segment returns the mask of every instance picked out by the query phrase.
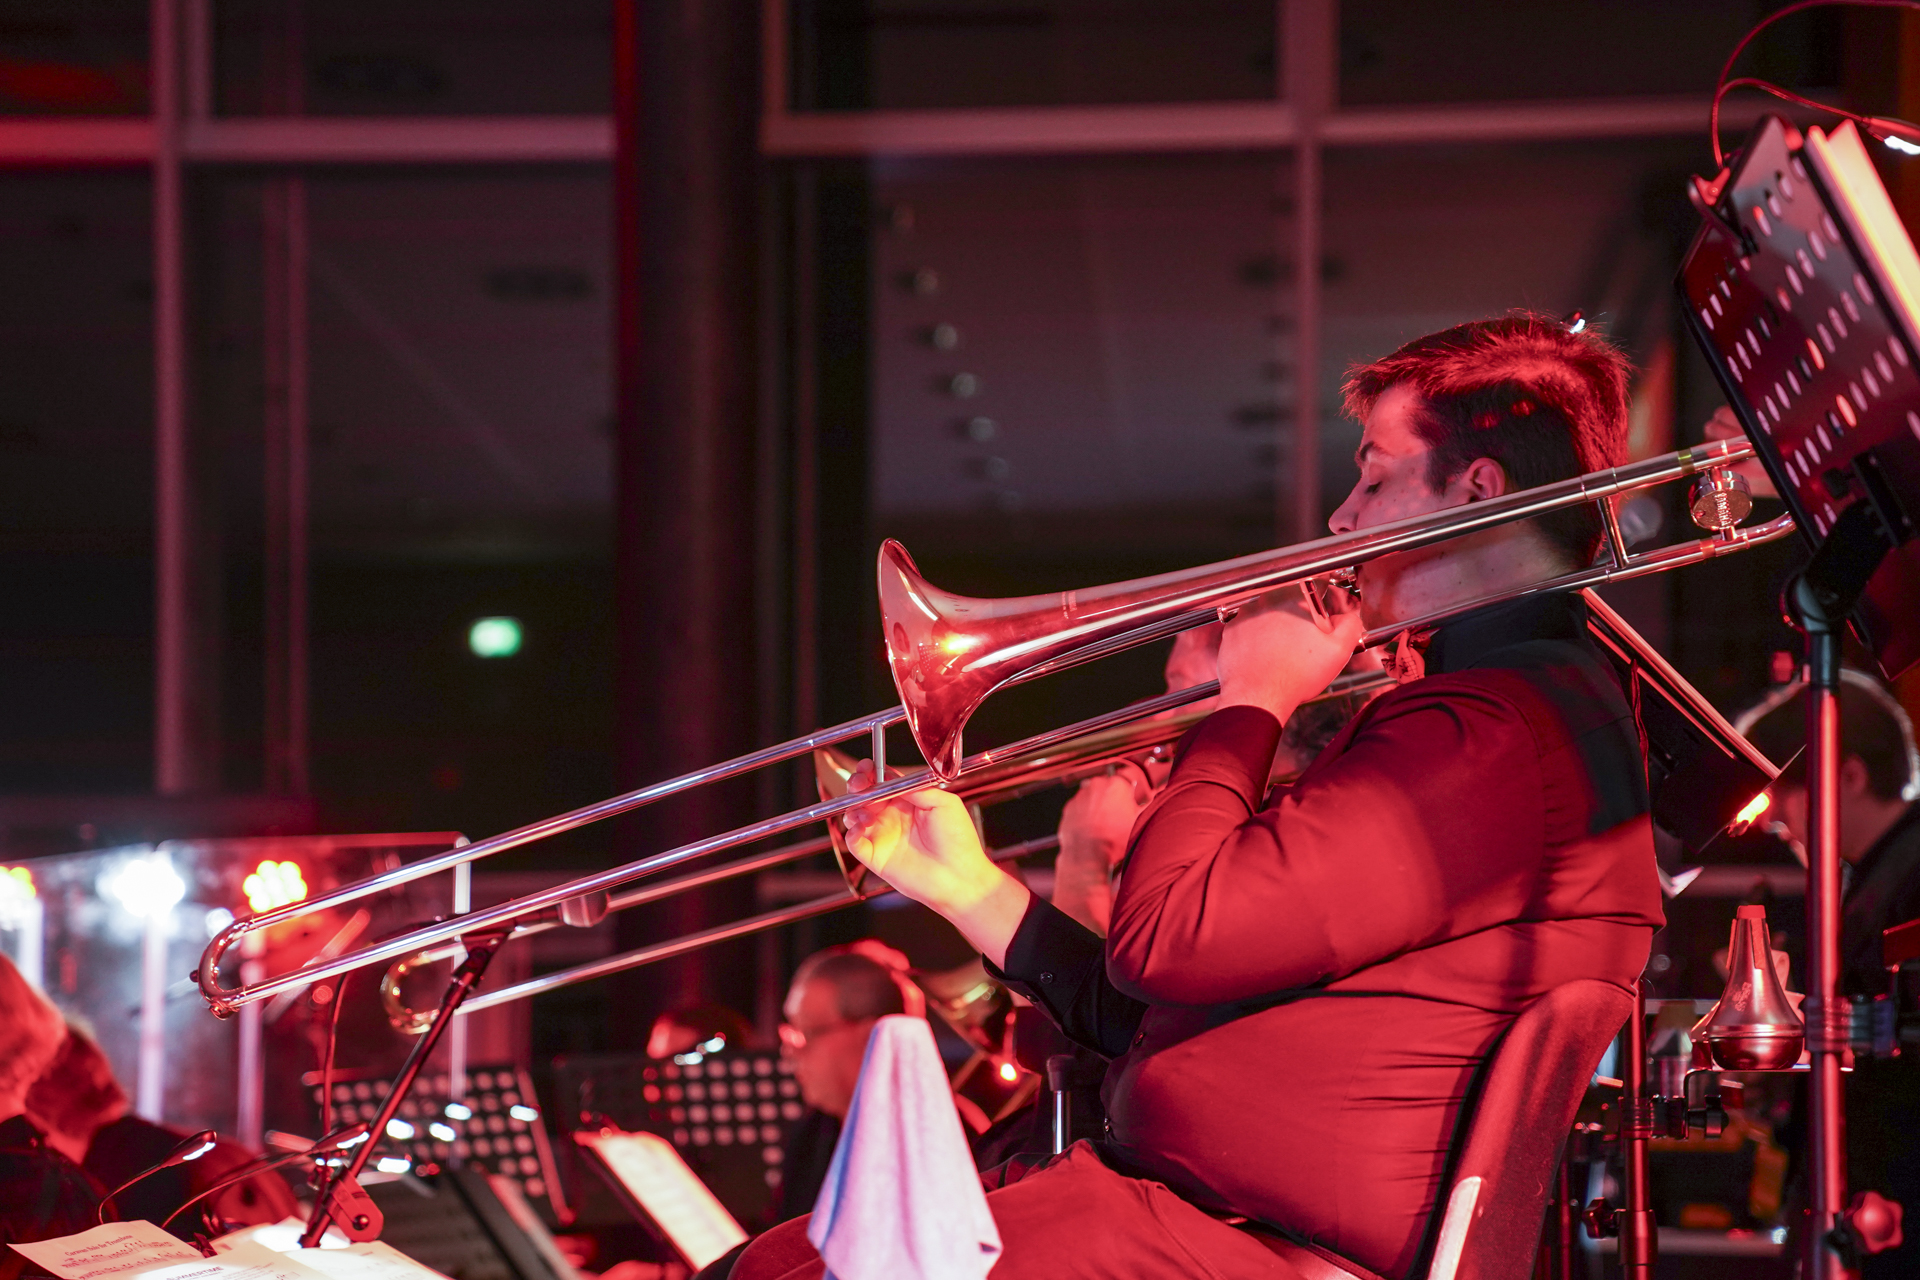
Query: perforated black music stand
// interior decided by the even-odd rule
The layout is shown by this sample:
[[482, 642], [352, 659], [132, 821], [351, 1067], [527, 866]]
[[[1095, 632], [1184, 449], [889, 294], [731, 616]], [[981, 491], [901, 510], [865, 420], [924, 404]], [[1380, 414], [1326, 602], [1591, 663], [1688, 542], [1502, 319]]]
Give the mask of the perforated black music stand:
[[1840, 862], [1838, 849], [1839, 677], [1843, 630], [1850, 624], [1889, 677], [1920, 661], [1920, 549], [1910, 512], [1920, 511], [1920, 262], [1851, 122], [1827, 136], [1772, 116], [1762, 119], [1729, 169], [1709, 183], [1696, 180], [1692, 195], [1705, 220], [1684, 262], [1678, 283], [1687, 321], [1814, 556], [1785, 593], [1788, 617], [1806, 638], [1808, 709], [1808, 990], [1803, 1009], [1810, 1061], [1810, 1276], [1823, 1280], [1847, 1274], [1865, 1243], [1845, 1202], [1845, 1128], [1840, 1073], [1850, 1054], [1850, 1006], [1837, 990], [1840, 950]]

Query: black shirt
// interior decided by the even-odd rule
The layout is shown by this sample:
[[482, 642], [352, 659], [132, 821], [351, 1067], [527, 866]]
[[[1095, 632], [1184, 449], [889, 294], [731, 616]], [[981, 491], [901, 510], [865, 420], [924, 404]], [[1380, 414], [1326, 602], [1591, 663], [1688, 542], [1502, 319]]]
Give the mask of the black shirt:
[[[46, 1142], [45, 1137], [22, 1115], [0, 1123], [0, 1243], [28, 1243], [82, 1232], [95, 1226], [100, 1193], [84, 1172]], [[26, 1260], [10, 1250], [0, 1250], [0, 1280], [10, 1280], [22, 1271]]]
[[1888, 989], [1888, 975], [1882, 962], [1882, 933], [1886, 929], [1920, 917], [1920, 804], [1912, 804], [1852, 867], [1842, 909], [1843, 990], [1854, 996], [1883, 995]]

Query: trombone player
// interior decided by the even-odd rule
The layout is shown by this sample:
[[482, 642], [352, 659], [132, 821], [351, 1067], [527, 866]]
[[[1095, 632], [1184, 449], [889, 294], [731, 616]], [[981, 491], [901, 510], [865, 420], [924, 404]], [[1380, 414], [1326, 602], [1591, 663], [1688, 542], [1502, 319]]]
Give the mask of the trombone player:
[[[987, 861], [961, 801], [935, 789], [853, 811], [847, 827], [852, 852], [895, 887], [941, 912], [1072, 1038], [1108, 1056], [1108, 1136], [1034, 1168], [996, 1170], [988, 1198], [1004, 1244], [995, 1279], [1208, 1274], [1228, 1279], [1314, 1275], [1306, 1241], [1360, 1273], [1404, 1277], [1427, 1257], [1446, 1158], [1470, 1078], [1519, 1011], [1557, 984], [1589, 977], [1629, 987], [1642, 970], [1661, 915], [1642, 750], [1630, 705], [1587, 634], [1578, 595], [1542, 593], [1479, 609], [1422, 634], [1401, 633], [1387, 659], [1400, 685], [1365, 707], [1293, 785], [1266, 791], [1283, 724], [1342, 669], [1362, 632], [1585, 567], [1602, 539], [1597, 516], [1584, 507], [1371, 561], [1360, 569], [1357, 608], [1336, 591], [1286, 588], [1243, 607], [1220, 639], [1218, 708], [1184, 738], [1167, 784], [1135, 823], [1104, 942]], [[1329, 523], [1340, 534], [1568, 478], [1625, 461], [1628, 362], [1602, 339], [1538, 315], [1517, 313], [1424, 336], [1347, 377], [1346, 406], [1364, 425], [1357, 484]], [[737, 1280], [822, 1273], [798, 1222], [758, 1240], [739, 1261]]]

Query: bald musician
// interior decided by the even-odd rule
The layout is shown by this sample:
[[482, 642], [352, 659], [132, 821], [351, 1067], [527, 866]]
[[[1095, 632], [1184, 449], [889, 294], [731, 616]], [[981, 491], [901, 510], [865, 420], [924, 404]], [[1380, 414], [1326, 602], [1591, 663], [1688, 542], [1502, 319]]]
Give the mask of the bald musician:
[[[1109, 1056], [1107, 1141], [1079, 1144], [1033, 1171], [1003, 1170], [988, 1197], [1005, 1246], [993, 1277], [1300, 1276], [1305, 1240], [1384, 1277], [1404, 1277], [1420, 1264], [1469, 1078], [1520, 1010], [1556, 985], [1589, 977], [1627, 987], [1642, 970], [1661, 917], [1640, 741], [1623, 691], [1587, 637], [1579, 598], [1549, 593], [1477, 610], [1397, 644], [1390, 664], [1401, 684], [1363, 709], [1292, 786], [1265, 786], [1283, 724], [1343, 667], [1364, 628], [1412, 618], [1587, 565], [1600, 543], [1598, 518], [1585, 511], [1500, 527], [1364, 566], [1359, 610], [1288, 588], [1245, 607], [1221, 637], [1219, 707], [1183, 740], [1168, 783], [1135, 824], [1104, 943], [985, 859], [963, 804], [936, 789], [855, 811], [848, 828], [854, 853], [897, 888], [942, 913], [1071, 1037]], [[1338, 534], [1478, 501], [1623, 462], [1628, 365], [1603, 339], [1518, 313], [1425, 336], [1348, 377], [1347, 406], [1364, 425], [1357, 483], [1330, 523]], [[821, 1275], [800, 1221], [767, 1233], [742, 1256], [736, 1278]]]

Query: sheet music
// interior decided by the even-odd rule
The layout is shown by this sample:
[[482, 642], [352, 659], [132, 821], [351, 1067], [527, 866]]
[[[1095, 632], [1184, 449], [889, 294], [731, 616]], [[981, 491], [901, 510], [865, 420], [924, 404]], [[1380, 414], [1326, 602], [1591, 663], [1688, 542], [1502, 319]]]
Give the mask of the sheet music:
[[304, 1270], [314, 1273], [317, 1280], [448, 1280], [441, 1274], [381, 1241], [351, 1243], [330, 1227], [323, 1236], [320, 1248], [299, 1248], [298, 1238], [306, 1225], [294, 1217], [277, 1224], [242, 1229], [212, 1242], [218, 1259], [237, 1252], [245, 1256], [254, 1256], [250, 1250], [265, 1250], [288, 1258]]
[[137, 1273], [185, 1261], [204, 1261], [196, 1249], [148, 1221], [109, 1223], [78, 1234], [37, 1242], [11, 1244], [14, 1250], [62, 1280], [101, 1280], [106, 1277]]
[[[211, 1243], [216, 1255], [231, 1250], [235, 1245], [251, 1240], [277, 1253], [293, 1253], [300, 1249], [299, 1240], [307, 1225], [300, 1217], [290, 1216], [277, 1223], [242, 1228], [215, 1239]], [[320, 1247], [329, 1250], [345, 1249], [351, 1242], [335, 1227], [329, 1226], [323, 1235]]]
[[287, 1256], [330, 1280], [449, 1280], [444, 1275], [416, 1261], [384, 1242], [373, 1241], [352, 1244], [342, 1249], [303, 1249]]
[[749, 1237], [669, 1142], [651, 1133], [602, 1132], [576, 1135], [576, 1141], [594, 1151], [632, 1196], [669, 1237], [696, 1270], [706, 1265]]
[[[23, 1255], [63, 1280], [103, 1280], [107, 1277], [122, 1277], [126, 1280], [331, 1280], [291, 1255], [276, 1252], [250, 1240], [240, 1240], [210, 1259], [147, 1221], [109, 1224], [73, 1236], [12, 1246]], [[434, 1275], [415, 1264], [410, 1280], [423, 1280], [421, 1274]], [[375, 1280], [370, 1276], [353, 1276], [349, 1280]], [[397, 1273], [388, 1273], [392, 1280], [399, 1280]]]
[[1829, 189], [1843, 207], [1841, 211], [1871, 252], [1870, 267], [1880, 267], [1890, 296], [1911, 323], [1920, 319], [1920, 256], [1892, 204], [1852, 121], [1847, 121], [1827, 135], [1817, 128], [1808, 130], [1806, 148], [1830, 180]]

